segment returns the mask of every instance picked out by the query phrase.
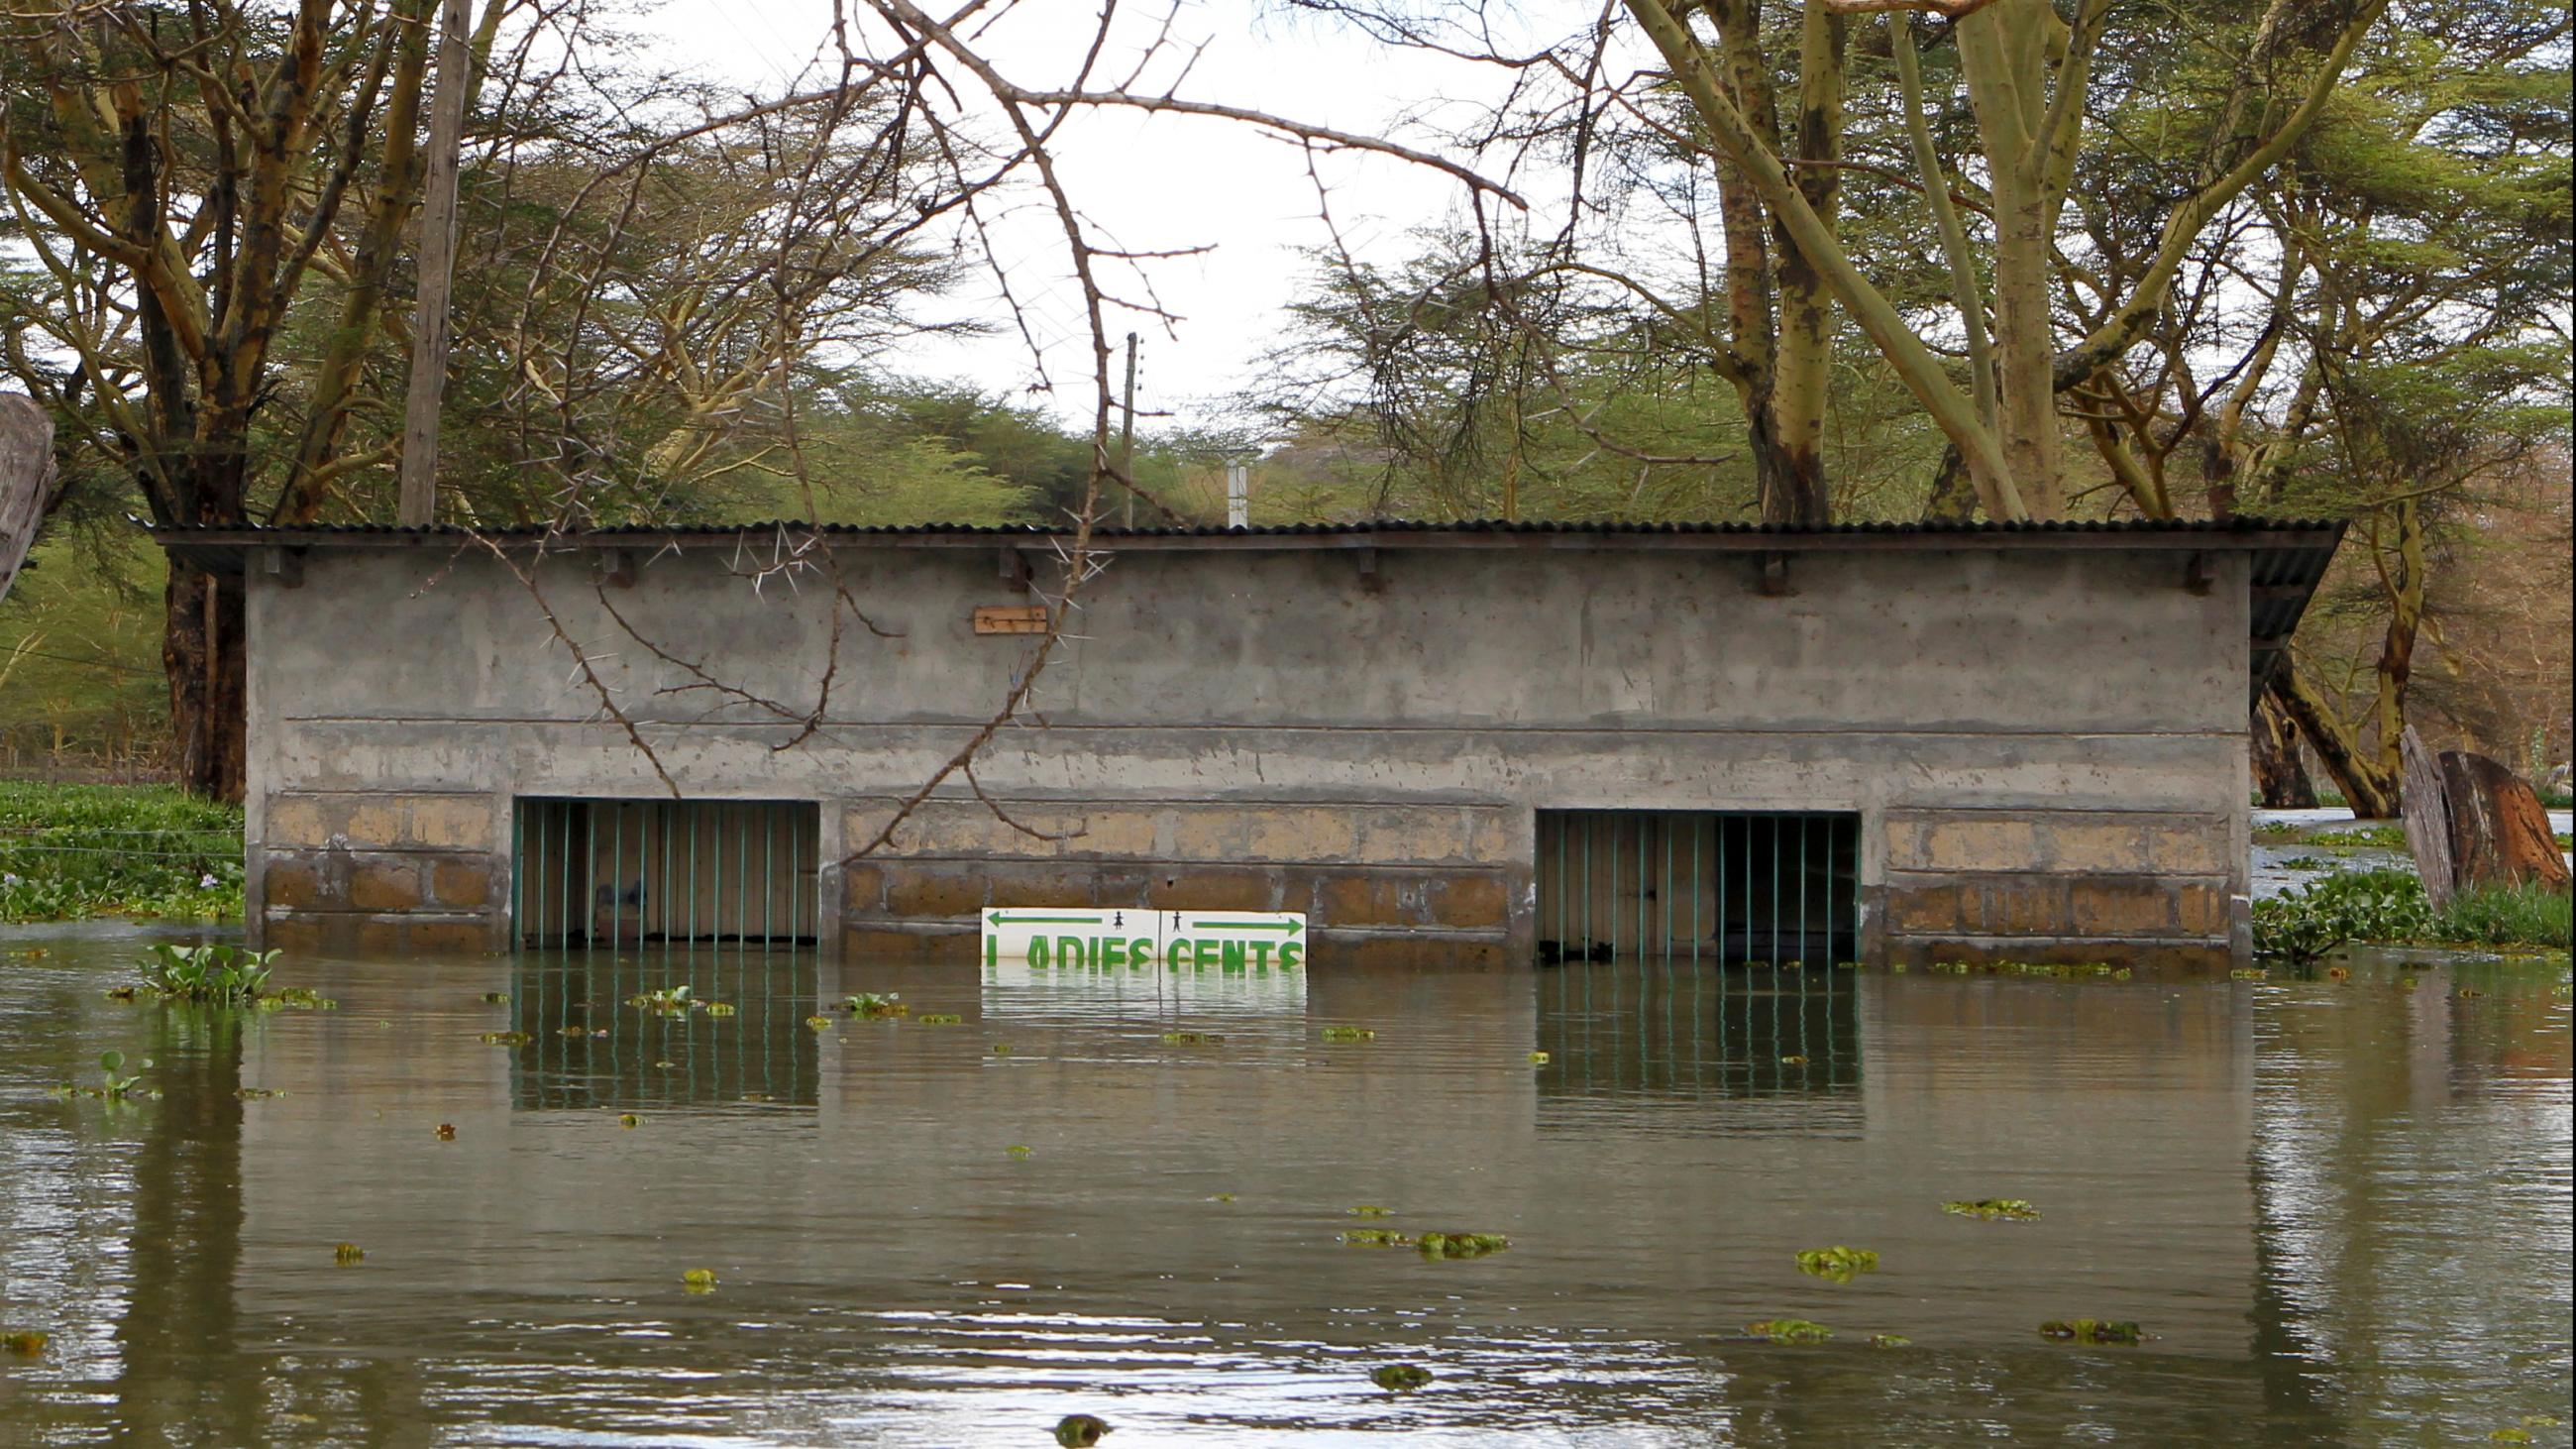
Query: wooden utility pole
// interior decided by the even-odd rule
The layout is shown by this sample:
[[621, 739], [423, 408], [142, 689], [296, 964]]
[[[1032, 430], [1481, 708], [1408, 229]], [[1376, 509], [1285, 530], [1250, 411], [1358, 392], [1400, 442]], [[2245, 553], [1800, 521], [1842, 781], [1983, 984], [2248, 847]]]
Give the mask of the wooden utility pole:
[[1126, 335], [1125, 383], [1120, 446], [1120, 470], [1125, 493], [1123, 527], [1133, 530], [1135, 522], [1135, 491], [1133, 441], [1138, 335], [1132, 331]]
[[441, 32], [430, 130], [419, 258], [418, 290], [399, 477], [398, 520], [405, 527], [427, 526], [435, 522], [438, 427], [450, 341], [449, 303], [456, 238], [461, 144], [471, 67], [468, 37], [469, 0], [442, 0]]

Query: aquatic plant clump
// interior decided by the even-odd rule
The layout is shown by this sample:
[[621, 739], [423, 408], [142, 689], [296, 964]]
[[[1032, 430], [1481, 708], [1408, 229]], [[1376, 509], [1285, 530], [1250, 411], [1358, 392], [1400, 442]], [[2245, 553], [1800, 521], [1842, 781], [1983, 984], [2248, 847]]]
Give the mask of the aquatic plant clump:
[[1849, 1283], [1858, 1273], [1875, 1271], [1879, 1264], [1879, 1256], [1875, 1251], [1838, 1246], [1806, 1250], [1796, 1253], [1796, 1261], [1803, 1272], [1839, 1283]]
[[1834, 1331], [1824, 1325], [1803, 1319], [1783, 1318], [1750, 1323], [1745, 1326], [1746, 1333], [1780, 1344], [1811, 1344], [1824, 1342], [1834, 1337]]
[[910, 1008], [900, 1001], [898, 993], [855, 993], [846, 997], [843, 1006], [844, 1010], [863, 1019], [893, 1019], [908, 1016]]
[[1339, 1234], [1339, 1241], [1352, 1246], [1387, 1247], [1413, 1247], [1426, 1259], [1468, 1259], [1490, 1255], [1510, 1247], [1508, 1237], [1502, 1234], [1466, 1232], [1428, 1232], [1416, 1236], [1385, 1229], [1354, 1228]]
[[110, 916], [204, 921], [238, 919], [243, 912], [242, 807], [204, 801], [169, 786], [126, 786], [0, 781], [0, 923], [71, 920]]
[[1986, 1199], [1982, 1200], [1943, 1202], [1944, 1213], [1986, 1220], [2023, 1221], [2037, 1220], [2042, 1215], [2029, 1201], [2015, 1199]]
[[1433, 1372], [1422, 1366], [1410, 1363], [1385, 1364], [1372, 1371], [1371, 1380], [1378, 1387], [1394, 1392], [1408, 1392], [1422, 1388], [1434, 1380]]
[[2073, 1320], [2054, 1320], [2040, 1324], [2037, 1332], [2047, 1337], [2089, 1344], [2137, 1344], [2144, 1336], [2136, 1322], [2082, 1318]]
[[178, 946], [156, 942], [138, 964], [144, 987], [163, 999], [232, 1007], [258, 1005], [270, 978], [279, 951], [250, 952], [227, 945]]
[[1060, 1419], [1054, 1430], [1056, 1442], [1065, 1449], [1090, 1449], [1113, 1429], [1107, 1422], [1089, 1414], [1071, 1414]]
[[1322, 1040], [1330, 1042], [1362, 1042], [1375, 1040], [1376, 1033], [1372, 1029], [1350, 1026], [1329, 1026], [1322, 1029], [1319, 1034]]
[[41, 1354], [50, 1340], [50, 1334], [37, 1331], [12, 1331], [0, 1334], [0, 1350], [19, 1357], [34, 1357]]

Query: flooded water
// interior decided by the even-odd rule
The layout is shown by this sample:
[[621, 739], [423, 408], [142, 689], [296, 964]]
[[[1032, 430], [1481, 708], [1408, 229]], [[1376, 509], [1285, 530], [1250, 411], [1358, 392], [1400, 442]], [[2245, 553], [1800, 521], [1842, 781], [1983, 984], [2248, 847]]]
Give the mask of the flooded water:
[[[1117, 1447], [1270, 1438], [1645, 1445], [2026, 1442], [2480, 1443], [2501, 1428], [2564, 1445], [2570, 1386], [2570, 1012], [2565, 964], [2360, 959], [2347, 980], [2167, 981], [1577, 966], [1536, 972], [1320, 974], [1204, 983], [711, 957], [291, 963], [337, 1009], [235, 1017], [106, 999], [135, 951], [124, 934], [17, 929], [0, 942], [0, 1330], [50, 1333], [38, 1357], [0, 1356], [0, 1444], [1043, 1445], [1069, 1413], [1107, 1419]], [[1337, 1240], [1353, 1228], [1507, 1233], [1507, 1251], [1456, 1262]], [[148, 1097], [118, 1105], [51, 1094], [111, 1049], [151, 1060]], [[2135, 1319], [2148, 1342], [2091, 1348], [2041, 1337], [2043, 1320]], [[1838, 1244], [1877, 1251], [1880, 1267], [1842, 1285], [1800, 1272], [1797, 1251]], [[900, 992], [910, 1020], [807, 1019], [851, 991]], [[680, 982], [735, 1011], [662, 1016], [624, 1001]], [[1947, 1216], [1945, 1199], [2027, 1198], [2037, 1222]], [[1755, 1340], [1744, 1325], [1793, 1316], [1836, 1331], [1814, 1346]], [[1400, 1362], [1434, 1373], [1416, 1393], [1376, 1388], [1371, 1370]]]

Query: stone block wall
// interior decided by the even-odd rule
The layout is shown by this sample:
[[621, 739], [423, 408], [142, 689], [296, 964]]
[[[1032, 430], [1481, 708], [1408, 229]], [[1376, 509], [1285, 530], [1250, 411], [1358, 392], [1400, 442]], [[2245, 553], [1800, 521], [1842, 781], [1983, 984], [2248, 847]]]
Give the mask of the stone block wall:
[[[1524, 819], [1504, 806], [1256, 802], [1157, 805], [1123, 802], [1000, 803], [1016, 827], [977, 801], [932, 801], [903, 823], [885, 849], [839, 873], [847, 952], [973, 960], [983, 908], [1048, 906], [1297, 911], [1309, 916], [1317, 962], [1494, 964], [1508, 958], [1520, 928], [1511, 905], [1529, 889]], [[890, 809], [872, 803], [847, 810], [843, 838], [853, 850], [881, 832]]]
[[2180, 812], [1947, 808], [1889, 810], [1884, 820], [1885, 869], [1870, 901], [1881, 947], [1893, 959], [1910, 961], [2099, 960], [2111, 955], [2227, 958], [2248, 926], [2231, 859], [2241, 858], [2240, 822], [2223, 815]]
[[484, 794], [327, 792], [270, 794], [263, 803], [249, 862], [254, 942], [265, 947], [330, 954], [484, 953], [508, 946], [511, 867], [507, 852], [507, 804]]

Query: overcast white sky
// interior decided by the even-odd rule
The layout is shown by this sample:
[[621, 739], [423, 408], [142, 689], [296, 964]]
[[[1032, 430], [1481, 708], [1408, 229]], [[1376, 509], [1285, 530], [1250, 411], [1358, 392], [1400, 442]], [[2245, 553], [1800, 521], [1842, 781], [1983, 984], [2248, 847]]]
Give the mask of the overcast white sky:
[[[1242, 125], [1201, 118], [1096, 112], [1067, 125], [1055, 150], [1067, 188], [1108, 237], [1134, 251], [1210, 246], [1210, 253], [1149, 264], [1161, 303], [1182, 317], [1170, 336], [1151, 318], [1113, 318], [1113, 329], [1143, 334], [1139, 410], [1204, 420], [1246, 384], [1303, 272], [1295, 249], [1326, 241], [1301, 151]], [[1274, 0], [1190, 0], [1178, 8], [1172, 39], [1201, 49], [1179, 93], [1375, 135], [1440, 98], [1490, 94], [1498, 72], [1386, 47], [1331, 22], [1286, 13]], [[645, 17], [669, 59], [714, 79], [774, 93], [792, 81], [829, 25], [830, 0], [674, 0]], [[1047, 350], [1059, 413], [1088, 420], [1091, 375], [1079, 299], [1053, 218], [1024, 199], [1000, 229], [999, 248]], [[1399, 255], [1408, 232], [1461, 208], [1463, 189], [1450, 178], [1393, 160], [1347, 155], [1328, 161], [1335, 218], [1347, 238], [1368, 255]], [[985, 42], [986, 54], [1020, 85], [1065, 85], [1097, 12], [1090, 0], [1025, 0]], [[988, 340], [928, 343], [900, 359], [905, 372], [972, 380], [994, 391], [1020, 393], [1036, 374], [989, 279], [977, 279], [953, 300], [957, 309], [1006, 329]], [[1126, 11], [1101, 73], [1123, 76], [1166, 12], [1140, 6]], [[1168, 85], [1176, 67], [1164, 64], [1146, 90]]]

